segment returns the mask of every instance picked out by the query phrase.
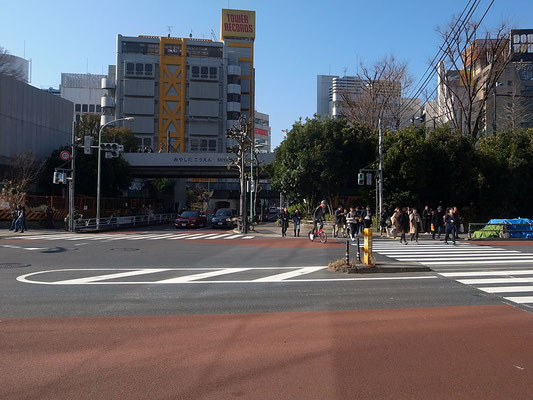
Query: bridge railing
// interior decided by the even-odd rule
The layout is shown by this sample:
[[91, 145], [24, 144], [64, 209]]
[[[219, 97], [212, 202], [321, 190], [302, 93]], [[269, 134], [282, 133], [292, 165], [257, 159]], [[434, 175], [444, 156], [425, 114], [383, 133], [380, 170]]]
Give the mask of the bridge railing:
[[174, 221], [179, 214], [174, 213], [164, 214], [144, 215], [117, 217], [113, 216], [101, 218], [99, 222], [94, 218], [82, 219], [84, 218], [75, 219], [75, 232], [111, 230], [123, 229], [131, 227], [152, 225], [159, 224], [170, 223]]

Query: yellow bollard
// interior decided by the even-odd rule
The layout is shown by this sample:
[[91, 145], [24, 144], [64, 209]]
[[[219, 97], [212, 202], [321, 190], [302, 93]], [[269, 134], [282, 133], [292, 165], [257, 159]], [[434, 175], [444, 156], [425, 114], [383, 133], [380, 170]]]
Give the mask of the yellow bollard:
[[375, 266], [375, 259], [373, 256], [372, 243], [373, 245], [373, 232], [372, 228], [365, 228], [363, 231], [364, 240], [363, 253], [364, 254], [363, 261], [365, 265], [370, 266]]

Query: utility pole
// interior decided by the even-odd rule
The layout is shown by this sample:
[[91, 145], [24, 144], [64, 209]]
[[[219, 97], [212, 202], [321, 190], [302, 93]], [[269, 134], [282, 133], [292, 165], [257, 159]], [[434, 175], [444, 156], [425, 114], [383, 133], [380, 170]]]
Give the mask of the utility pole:
[[379, 159], [378, 176], [379, 182], [378, 195], [379, 201], [378, 203], [379, 213], [377, 216], [377, 220], [380, 220], [383, 209], [383, 137], [382, 132], [381, 117], [378, 122], [379, 131], [378, 142]]
[[75, 232], [75, 222], [74, 218], [75, 204], [75, 169], [76, 143], [76, 135], [75, 137], [76, 124], [74, 121], [72, 125], [71, 148], [71, 176], [69, 182], [69, 212], [68, 227], [70, 232]]

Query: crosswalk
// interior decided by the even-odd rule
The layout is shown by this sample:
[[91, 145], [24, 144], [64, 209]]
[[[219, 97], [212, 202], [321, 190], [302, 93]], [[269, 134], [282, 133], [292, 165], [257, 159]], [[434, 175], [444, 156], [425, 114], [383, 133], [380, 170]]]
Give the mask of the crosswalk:
[[410, 243], [406, 245], [391, 241], [379, 241], [374, 243], [373, 248], [374, 252], [401, 262], [416, 262], [432, 268], [436, 271], [439, 276], [452, 279], [462, 284], [472, 286], [483, 292], [498, 295], [507, 301], [533, 308], [533, 271], [528, 264], [533, 265], [533, 253], [516, 251], [494, 246], [477, 245], [468, 243], [462, 243], [446, 245], [442, 242], [430, 242]]
[[450, 244], [446, 245], [442, 242], [421, 242], [417, 244], [413, 242], [406, 245], [401, 244], [395, 241], [378, 241], [373, 244], [373, 251], [381, 255], [403, 262], [416, 262], [430, 267], [435, 266], [473, 265], [471, 266], [481, 265], [502, 264], [506, 265], [513, 264], [524, 264], [533, 263], [533, 253], [506, 249], [492, 246], [483, 246], [466, 243], [459, 243], [455, 245]]
[[170, 233], [113, 233], [109, 234], [99, 233], [69, 234], [70, 233], [32, 235], [14, 236], [8, 237], [8, 239], [25, 240], [36, 240], [53, 241], [57, 240], [76, 241], [94, 241], [109, 242], [121, 240], [133, 241], [142, 240], [150, 241], [161, 240], [200, 240], [198, 239], [213, 240], [217, 239], [226, 240], [249, 240], [255, 237], [242, 234], [236, 234], [232, 232], [221, 233], [220, 231], [210, 233], [203, 231], [204, 232]]
[[477, 289], [487, 293], [495, 294], [501, 296], [506, 300], [514, 303], [533, 307], [533, 269], [520, 269], [516, 270], [486, 270], [466, 271], [442, 272], [438, 275], [453, 279], [462, 284], [473, 286]]

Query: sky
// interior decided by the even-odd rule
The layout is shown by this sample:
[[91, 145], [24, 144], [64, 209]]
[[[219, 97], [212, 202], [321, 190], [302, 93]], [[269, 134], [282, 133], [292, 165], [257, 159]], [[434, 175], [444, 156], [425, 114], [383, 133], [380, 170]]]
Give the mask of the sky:
[[[454, 15], [459, 15], [469, 0], [376, 0], [372, 1], [350, 0], [339, 1], [297, 0], [217, 0], [185, 1], [93, 0], [89, 2], [50, 0], [27, 0], [23, 2], [0, 0], [0, 10], [4, 17], [0, 26], [0, 45], [12, 54], [32, 60], [32, 85], [40, 88], [59, 87], [62, 72], [103, 74], [107, 73], [107, 66], [116, 62], [116, 34], [166, 36], [171, 28], [171, 36], [187, 38], [192, 31], [193, 37], [210, 39], [212, 29], [219, 38], [221, 8], [256, 10], [255, 68], [256, 72], [256, 110], [270, 115], [273, 148], [283, 140], [282, 129], [289, 129], [299, 118], [312, 117], [316, 110], [316, 76], [322, 74], [355, 75], [359, 64], [371, 65], [381, 58], [390, 55], [407, 64], [415, 85], [425, 72], [441, 43], [435, 29], [448, 23]], [[505, 21], [512, 28], [533, 28], [533, 0], [495, 0], [483, 23], [485, 28], [495, 27]], [[480, 0], [474, 19], [479, 20], [493, 0]]]

